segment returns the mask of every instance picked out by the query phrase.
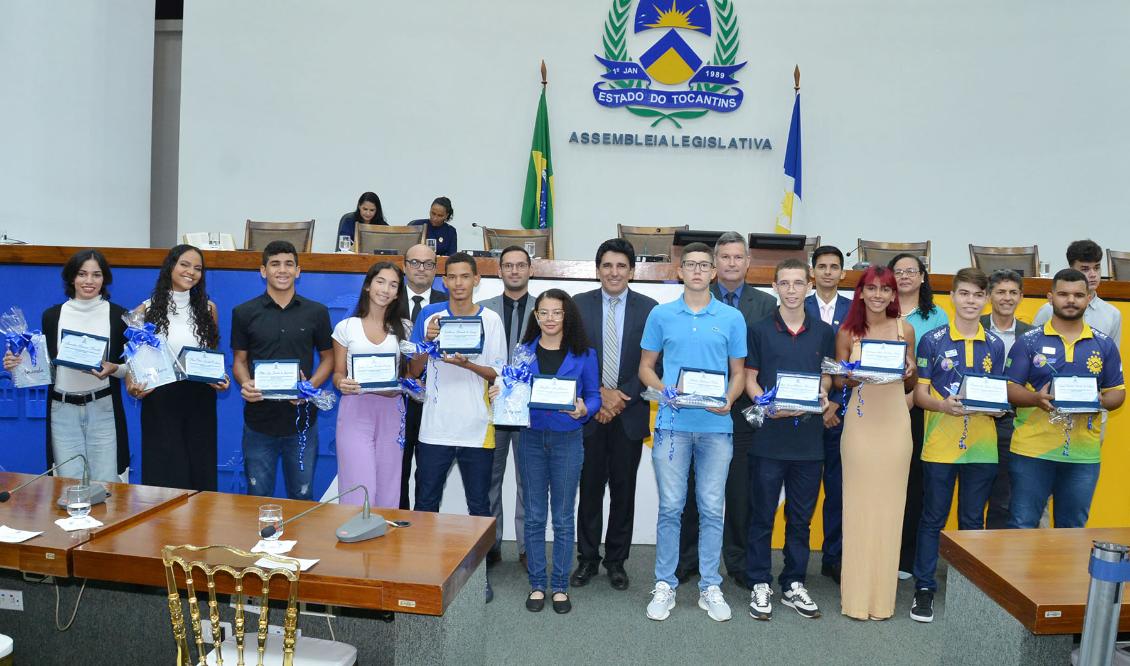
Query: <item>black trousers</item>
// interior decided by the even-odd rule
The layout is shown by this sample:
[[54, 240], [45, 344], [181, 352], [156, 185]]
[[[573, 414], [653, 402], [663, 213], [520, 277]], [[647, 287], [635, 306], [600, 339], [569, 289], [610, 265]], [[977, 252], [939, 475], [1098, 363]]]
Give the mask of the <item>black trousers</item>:
[[[741, 581], [745, 581], [750, 520], [749, 465], [748, 461], [753, 440], [753, 433], [735, 433], [733, 440], [733, 454], [726, 483], [723, 531], [722, 560], [727, 574]], [[699, 518], [695, 493], [693, 464], [688, 479], [688, 493], [682, 519], [680, 538], [680, 555], [677, 573], [698, 572], [699, 567], [698, 546], [698, 532]]]
[[618, 417], [606, 424], [597, 424], [595, 430], [583, 440], [584, 458], [581, 472], [577, 521], [577, 537], [578, 559], [584, 562], [601, 562], [599, 547], [604, 529], [603, 520], [604, 491], [607, 485], [610, 503], [607, 531], [604, 536], [605, 552], [603, 559], [606, 565], [621, 564], [628, 559], [633, 531], [637, 472], [642, 453], [642, 440], [629, 439]]
[[419, 434], [422, 416], [422, 404], [406, 397], [405, 428], [405, 443], [403, 453], [400, 500], [399, 509], [404, 510], [411, 510], [411, 499], [409, 493], [409, 484], [416, 447], [419, 442]]
[[217, 491], [217, 435], [216, 390], [207, 384], [193, 381], [181, 381], [159, 387], [141, 401], [141, 483], [147, 485], [203, 491]]
[[1010, 514], [1009, 507], [1011, 492], [1011, 487], [1009, 473], [1009, 463], [1011, 439], [1014, 428], [1012, 415], [1007, 415], [997, 419], [997, 434], [998, 456], [997, 475], [991, 488], [986, 519], [986, 529], [1006, 529]]
[[910, 464], [903, 522], [899, 570], [912, 573], [916, 552], [917, 536], [923, 505], [924, 490], [921, 458], [924, 438], [924, 411], [915, 405], [910, 411], [912, 442], [913, 449]]

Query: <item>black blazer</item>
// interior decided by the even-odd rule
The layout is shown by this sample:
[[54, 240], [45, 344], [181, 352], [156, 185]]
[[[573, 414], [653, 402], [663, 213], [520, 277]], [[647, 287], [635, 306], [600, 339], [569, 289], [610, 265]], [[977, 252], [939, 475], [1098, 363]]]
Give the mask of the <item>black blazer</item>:
[[[746, 284], [743, 288], [738, 303], [738, 308], [742, 314], [746, 325], [748, 340], [748, 331], [752, 324], [772, 314], [777, 309], [777, 298], [750, 284]], [[743, 389], [742, 394], [735, 402], [730, 412], [734, 426], [734, 434], [753, 434], [753, 428], [740, 412], [753, 404]], [[715, 298], [724, 303], [719, 286], [716, 281], [711, 287], [711, 292]]]
[[[643, 330], [649, 314], [658, 303], [653, 299], [629, 289], [626, 292], [619, 373], [617, 381], [618, 389], [631, 398], [618, 418], [628, 439], [641, 440], [650, 435], [649, 419], [651, 405], [640, 397], [643, 387], [638, 375]], [[603, 302], [602, 289], [597, 289], [575, 295], [574, 300], [580, 312], [586, 335], [590, 344], [597, 351], [598, 369], [603, 368]], [[591, 434], [599, 424], [591, 418], [584, 428], [585, 435]]]
[[[121, 390], [121, 380], [110, 375], [109, 380], [116, 428], [118, 473], [122, 473], [130, 466], [130, 453]], [[110, 331], [108, 353], [108, 361], [121, 362], [124, 349], [126, 325], [122, 318], [127, 312], [124, 308], [114, 303], [109, 303]], [[41, 327], [46, 339], [49, 354], [54, 359], [57, 355], [58, 328], [62, 304], [47, 309], [42, 316]], [[47, 468], [54, 464], [51, 434], [51, 412], [49, 399], [46, 420], [46, 452]]]

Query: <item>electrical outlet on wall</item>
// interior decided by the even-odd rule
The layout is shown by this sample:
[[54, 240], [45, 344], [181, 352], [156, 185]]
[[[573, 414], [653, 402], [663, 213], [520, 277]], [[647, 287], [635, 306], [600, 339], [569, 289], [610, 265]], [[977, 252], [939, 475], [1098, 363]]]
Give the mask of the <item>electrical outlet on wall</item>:
[[22, 591], [14, 590], [0, 590], [0, 610], [24, 611], [24, 607]]

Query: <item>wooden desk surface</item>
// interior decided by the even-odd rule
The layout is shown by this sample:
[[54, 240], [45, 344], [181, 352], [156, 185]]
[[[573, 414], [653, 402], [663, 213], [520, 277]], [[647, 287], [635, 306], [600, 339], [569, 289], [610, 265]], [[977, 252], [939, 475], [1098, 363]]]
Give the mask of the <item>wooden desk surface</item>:
[[[7, 503], [0, 503], [0, 524], [16, 529], [44, 532], [38, 536], [19, 544], [0, 543], [0, 568], [16, 569], [25, 572], [66, 577], [71, 575], [73, 549], [100, 535], [134, 524], [165, 507], [184, 501], [195, 491], [116, 483], [105, 483], [110, 494], [105, 503], [92, 506], [91, 515], [105, 524], [99, 528], [66, 532], [53, 523], [56, 519], [68, 517], [66, 511], [55, 504], [65, 487], [79, 482], [75, 479], [48, 476], [35, 481], [13, 494]], [[10, 489], [35, 476], [28, 474], [0, 472], [0, 489]]]
[[[1081, 633], [1089, 585], [1088, 562], [1094, 540], [1130, 544], [1130, 527], [1123, 528], [948, 531], [941, 533], [941, 556], [1035, 634], [1058, 634]], [[1124, 595], [1119, 622], [1120, 631], [1130, 631], [1130, 598]]]
[[[411, 520], [411, 528], [390, 528], [386, 536], [359, 543], [337, 542], [335, 529], [360, 511], [358, 506], [330, 504], [286, 526], [282, 539], [299, 541], [288, 556], [321, 561], [300, 575], [300, 599], [309, 602], [428, 615], [441, 615], [483, 559], [494, 540], [494, 519], [382, 509], [378, 512], [387, 519]], [[166, 583], [161, 556], [162, 545], [202, 545], [225, 544], [249, 550], [257, 541], [257, 506], [267, 503], [280, 503], [285, 517], [294, 516], [314, 503], [221, 493], [204, 492], [132, 526], [94, 539], [74, 551], [75, 576], [164, 587]]]

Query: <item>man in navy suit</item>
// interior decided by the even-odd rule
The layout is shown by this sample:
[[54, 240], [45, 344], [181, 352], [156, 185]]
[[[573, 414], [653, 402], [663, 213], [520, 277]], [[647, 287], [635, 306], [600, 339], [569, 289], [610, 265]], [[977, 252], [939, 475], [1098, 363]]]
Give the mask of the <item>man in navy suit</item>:
[[[842, 478], [840, 454], [840, 440], [842, 432], [842, 424], [836, 411], [826, 414], [824, 437], [824, 461], [823, 480], [825, 495], [823, 506], [823, 519], [822, 574], [839, 583], [842, 548]], [[821, 246], [814, 251], [811, 260], [814, 276], [815, 292], [805, 299], [806, 316], [818, 318], [832, 327], [837, 333], [849, 309], [852, 300], [838, 293], [838, 287], [843, 274], [843, 253], [835, 246]], [[828, 399], [840, 403], [841, 395], [833, 391]]]
[[636, 479], [642, 452], [642, 442], [650, 433], [650, 405], [639, 397], [643, 387], [638, 375], [644, 324], [657, 301], [629, 289], [628, 284], [633, 275], [636, 258], [633, 246], [624, 239], [610, 239], [601, 244], [596, 253], [596, 266], [601, 288], [576, 295], [574, 299], [581, 315], [587, 337], [597, 352], [601, 375], [602, 408], [584, 427], [584, 460], [581, 474], [577, 520], [578, 566], [571, 578], [571, 585], [584, 587], [598, 571], [601, 560], [599, 549], [603, 528], [603, 502], [605, 485], [609, 490], [610, 506], [603, 560], [612, 588], [624, 591], [630, 583], [623, 564], [628, 557], [633, 533]]

